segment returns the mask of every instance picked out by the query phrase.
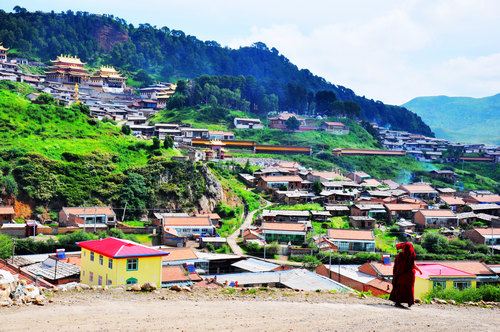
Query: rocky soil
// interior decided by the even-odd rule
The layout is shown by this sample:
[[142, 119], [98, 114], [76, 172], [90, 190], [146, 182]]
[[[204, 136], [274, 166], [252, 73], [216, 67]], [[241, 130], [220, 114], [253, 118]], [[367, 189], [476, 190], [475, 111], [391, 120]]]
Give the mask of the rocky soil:
[[62, 331], [129, 330], [139, 331], [174, 330], [190, 331], [195, 330], [216, 331], [225, 330], [238, 331], [242, 330], [257, 331], [344, 331], [348, 330], [365, 331], [392, 331], [405, 329], [411, 331], [497, 331], [500, 324], [500, 310], [496, 308], [489, 308], [435, 304], [431, 305], [416, 305], [409, 310], [394, 308], [389, 301], [377, 298], [360, 298], [356, 295], [309, 292], [295, 292], [290, 290], [254, 289], [242, 290], [201, 288], [191, 292], [166, 290], [148, 292], [127, 292], [122, 289], [98, 290], [88, 290], [57, 292], [49, 297], [50, 303], [44, 306], [14, 306], [0, 309], [0, 331], [24, 331], [35, 327], [39, 331], [58, 330]]

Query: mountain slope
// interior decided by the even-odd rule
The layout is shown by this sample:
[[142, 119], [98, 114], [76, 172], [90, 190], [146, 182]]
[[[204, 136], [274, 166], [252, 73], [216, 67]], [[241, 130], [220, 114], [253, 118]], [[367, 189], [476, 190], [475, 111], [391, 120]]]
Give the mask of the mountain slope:
[[420, 115], [431, 127], [438, 137], [449, 139], [460, 142], [479, 143], [486, 143], [500, 145], [500, 94], [482, 98], [460, 97], [434, 96], [426, 97], [417, 97], [406, 103], [403, 106]]
[[377, 122], [395, 128], [428, 135], [432, 135], [430, 128], [416, 115], [401, 107], [388, 105], [358, 96], [350, 89], [332, 84], [304, 69], [300, 70], [274, 48], [270, 49], [262, 43], [257, 43], [250, 47], [243, 47], [236, 50], [222, 47], [215, 41], [202, 41], [181, 31], [163, 27], [159, 29], [148, 24], [142, 24], [136, 27], [110, 15], [96, 15], [83, 12], [49, 13], [36, 12], [31, 13], [17, 7], [16, 13], [0, 12], [0, 41], [22, 56], [33, 57], [46, 62], [62, 53], [77, 55], [90, 64], [108, 63], [125, 70], [135, 72], [142, 69], [160, 79], [191, 78], [206, 74], [213, 75], [253, 76], [265, 88], [264, 92], [277, 95], [281, 110], [290, 110], [302, 113], [309, 112], [315, 91], [324, 90], [332, 90], [341, 101], [355, 101], [361, 108], [361, 116], [364, 120]]

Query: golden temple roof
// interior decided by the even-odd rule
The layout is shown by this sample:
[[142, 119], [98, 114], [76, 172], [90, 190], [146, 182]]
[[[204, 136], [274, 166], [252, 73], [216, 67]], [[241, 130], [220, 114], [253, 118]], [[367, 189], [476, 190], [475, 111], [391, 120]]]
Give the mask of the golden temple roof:
[[5, 48], [1, 42], [0, 45], [0, 50], [5, 51], [9, 50], [9, 48]]
[[62, 62], [77, 65], [84, 65], [84, 64], [78, 57], [69, 55], [59, 55], [56, 60], [52, 60], [52, 62]]

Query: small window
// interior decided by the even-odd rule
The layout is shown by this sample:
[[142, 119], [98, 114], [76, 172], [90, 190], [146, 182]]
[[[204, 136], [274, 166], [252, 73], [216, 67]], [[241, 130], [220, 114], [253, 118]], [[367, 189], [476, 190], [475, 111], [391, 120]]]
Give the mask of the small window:
[[127, 259], [127, 271], [134, 271], [138, 270], [138, 259]]
[[439, 290], [439, 289], [443, 290], [441, 289], [446, 289], [446, 282], [444, 281], [433, 281], [433, 289]]
[[108, 287], [110, 285], [112, 285], [112, 280], [108, 279], [107, 282]]
[[94, 252], [90, 252], [90, 260], [93, 261], [94, 261]]
[[101, 255], [99, 255], [99, 264], [102, 265], [103, 265], [103, 256]]
[[99, 275], [98, 278], [98, 285], [102, 285], [102, 276]]
[[455, 288], [459, 290], [463, 290], [471, 287], [471, 282], [469, 281], [455, 281], [454, 284], [454, 288]]
[[126, 280], [126, 284], [128, 285], [137, 284], [138, 280], [135, 278], [130, 278]]
[[93, 282], [94, 278], [93, 272], [90, 272], [89, 275], [89, 281], [92, 282]]
[[110, 258], [108, 261], [108, 268], [111, 269], [113, 268], [113, 259]]

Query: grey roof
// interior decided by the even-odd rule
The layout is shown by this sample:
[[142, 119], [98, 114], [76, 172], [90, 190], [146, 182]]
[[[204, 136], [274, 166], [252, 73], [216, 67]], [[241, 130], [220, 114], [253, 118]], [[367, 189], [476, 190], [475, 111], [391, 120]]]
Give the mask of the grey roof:
[[351, 216], [349, 217], [351, 220], [360, 221], [367, 221], [365, 220], [371, 221], [375, 221], [375, 219], [369, 216]]
[[492, 203], [487, 203], [489, 204], [469, 204], [468, 206], [473, 210], [485, 210], [496, 209], [500, 209], [500, 205]]
[[329, 205], [331, 206], [326, 205], [325, 208], [328, 211], [350, 211], [349, 207], [345, 205]]
[[37, 263], [21, 268], [24, 270], [38, 276], [42, 276], [44, 278], [50, 280], [55, 280], [73, 276], [78, 276], [80, 273], [80, 269], [78, 266], [60, 261], [57, 262], [57, 270], [56, 267], [56, 259], [48, 258], [42, 262]]
[[242, 260], [232, 264], [230, 264], [234, 267], [251, 272], [258, 272], [271, 271], [279, 267], [279, 265], [262, 260], [257, 259], [253, 258], [247, 258], [249, 259]]
[[248, 286], [273, 283], [282, 285], [288, 288], [307, 291], [326, 290], [324, 291], [333, 290], [344, 292], [349, 292], [351, 289], [333, 280], [310, 271], [303, 269], [291, 269], [293, 270], [262, 272], [251, 272], [220, 275], [217, 276], [218, 281], [221, 282], [228, 281], [229, 283], [237, 281], [241, 285], [246, 285]]

